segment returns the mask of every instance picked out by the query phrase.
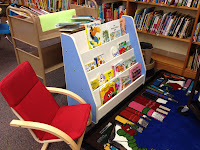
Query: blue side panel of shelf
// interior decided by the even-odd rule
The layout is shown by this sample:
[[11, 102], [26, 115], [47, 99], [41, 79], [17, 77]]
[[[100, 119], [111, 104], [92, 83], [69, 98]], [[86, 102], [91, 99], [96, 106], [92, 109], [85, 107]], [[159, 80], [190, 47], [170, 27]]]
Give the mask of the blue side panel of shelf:
[[[67, 89], [77, 94], [85, 100], [86, 102], [91, 104], [92, 112], [92, 121], [96, 122], [96, 106], [86, 78], [85, 74], [80, 61], [75, 45], [73, 39], [69, 36], [65, 34], [61, 34], [61, 38], [63, 54], [65, 74], [66, 81], [66, 85]], [[78, 102], [69, 97], [68, 96], [68, 101], [69, 105], [73, 105], [78, 104]]]
[[126, 30], [127, 33], [129, 33], [129, 37], [132, 49], [133, 47], [134, 49], [134, 53], [136, 57], [136, 61], [139, 63], [141, 63], [142, 70], [142, 74], [144, 75], [146, 74], [146, 70], [143, 58], [141, 51], [140, 45], [139, 42], [137, 35], [137, 33], [136, 29], [134, 25], [134, 21], [132, 17], [131, 16], [127, 16], [125, 15], [121, 17], [124, 18], [125, 18]]

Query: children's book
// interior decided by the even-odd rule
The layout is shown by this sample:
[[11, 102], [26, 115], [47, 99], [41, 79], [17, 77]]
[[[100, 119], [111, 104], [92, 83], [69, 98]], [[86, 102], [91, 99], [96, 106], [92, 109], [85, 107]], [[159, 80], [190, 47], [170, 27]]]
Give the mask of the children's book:
[[114, 76], [117, 76], [118, 75], [125, 70], [125, 66], [124, 66], [123, 62], [120, 62], [112, 66], [113, 72], [114, 72]]
[[106, 82], [105, 77], [105, 75], [101, 73], [101, 74], [98, 75], [97, 78], [99, 82], [99, 85], [101, 85], [105, 83]]
[[122, 77], [121, 78], [121, 90], [122, 90], [127, 87], [127, 86], [131, 84], [131, 79], [129, 75], [126, 76]]
[[118, 44], [119, 45], [118, 49], [120, 54], [122, 54], [131, 49], [131, 46], [130, 41], [124, 41]]
[[113, 78], [114, 76], [113, 69], [110, 69], [110, 70], [104, 73], [105, 78], [106, 82]]
[[112, 56], [115, 57], [119, 55], [120, 54], [117, 47], [116, 46], [112, 46], [111, 49]]
[[121, 90], [121, 79], [120, 78], [116, 78], [113, 82], [115, 83], [115, 89], [117, 95]]
[[85, 28], [88, 42], [89, 48], [90, 49], [94, 48], [100, 45], [101, 45], [102, 41], [101, 43], [101, 24], [100, 20], [99, 20], [85, 24]]
[[121, 33], [122, 36], [126, 34], [125, 22], [125, 18], [121, 18], [119, 19], [120, 23]]
[[105, 23], [106, 24], [102, 24], [101, 27], [101, 36], [102, 40], [101, 38], [102, 44], [109, 42], [110, 42], [110, 38], [109, 31], [107, 24]]
[[97, 66], [96, 67], [96, 62], [94, 61], [91, 62], [85, 65], [85, 68], [87, 72], [88, 72], [96, 68]]
[[99, 83], [98, 79], [93, 79], [95, 80], [91, 81], [91, 85], [93, 90], [97, 89], [99, 87]]
[[115, 87], [115, 83], [113, 82], [109, 83], [108, 82], [105, 86], [100, 89], [100, 93], [101, 101], [102, 105], [109, 101], [113, 96], [114, 98]]
[[110, 37], [110, 39], [111, 41], [121, 36], [121, 31], [120, 24], [119, 20], [115, 20], [107, 23], [109, 31]]
[[95, 62], [96, 62], [97, 66], [98, 67], [105, 63], [104, 56], [104, 54], [102, 54], [94, 58]]
[[136, 63], [136, 56], [135, 55], [130, 58], [124, 61], [125, 70], [126, 69], [127, 69], [132, 66]]
[[130, 69], [130, 74], [131, 82], [135, 81], [138, 77], [142, 75], [141, 70], [141, 63], [138, 63], [138, 64], [134, 66], [134, 67]]

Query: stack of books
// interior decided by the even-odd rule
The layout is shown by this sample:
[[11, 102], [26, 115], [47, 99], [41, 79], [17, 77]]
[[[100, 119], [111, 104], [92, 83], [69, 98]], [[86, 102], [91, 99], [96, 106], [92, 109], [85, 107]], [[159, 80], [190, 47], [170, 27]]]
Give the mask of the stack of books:
[[154, 33], [152, 34], [160, 35], [171, 36], [179, 38], [187, 38], [191, 36], [192, 29], [194, 24], [194, 18], [190, 17], [192, 16], [182, 14], [175, 12], [164, 13], [162, 10], [155, 10], [155, 7], [150, 7], [152, 8], [148, 8], [140, 9], [136, 10], [135, 16], [134, 20], [135, 20], [136, 27], [138, 30], [145, 31], [149, 33]]

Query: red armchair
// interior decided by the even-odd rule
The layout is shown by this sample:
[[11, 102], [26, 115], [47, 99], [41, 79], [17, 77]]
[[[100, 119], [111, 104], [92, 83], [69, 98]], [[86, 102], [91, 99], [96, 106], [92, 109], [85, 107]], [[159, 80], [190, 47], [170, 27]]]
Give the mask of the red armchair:
[[[12, 126], [19, 127], [28, 128], [32, 135], [35, 140], [41, 143], [44, 143], [42, 147], [43, 150], [46, 149], [49, 143], [54, 142], [63, 141], [67, 143], [72, 149], [76, 150], [80, 149], [85, 132], [86, 126], [90, 124], [92, 116], [91, 111], [91, 106], [84, 101], [81, 97], [70, 91], [63, 89], [56, 88], [50, 87], [45, 87], [42, 83], [37, 77], [29, 62], [23, 62], [9, 74], [0, 82], [0, 91], [11, 108], [12, 110], [20, 120], [12, 120], [10, 124]], [[63, 94], [71, 97], [76, 100], [82, 104], [68, 106], [64, 106], [60, 107], [56, 102], [50, 92], [55, 93]], [[74, 140], [78, 139], [77, 144]]]

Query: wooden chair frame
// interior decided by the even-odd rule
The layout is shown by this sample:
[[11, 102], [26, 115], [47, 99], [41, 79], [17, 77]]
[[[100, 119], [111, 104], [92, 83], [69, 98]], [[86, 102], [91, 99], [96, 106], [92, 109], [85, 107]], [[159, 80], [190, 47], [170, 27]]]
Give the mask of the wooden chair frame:
[[[64, 141], [66, 143], [74, 150], [80, 150], [83, 139], [85, 132], [82, 135], [78, 140], [77, 143], [69, 136], [65, 133], [59, 129], [47, 124], [36, 122], [28, 121], [24, 121], [20, 115], [13, 109], [11, 108], [14, 113], [20, 120], [13, 120], [10, 122], [10, 126], [17, 127], [27, 128], [31, 133], [33, 137], [37, 142], [42, 143], [43, 143], [41, 150], [46, 150], [48, 146], [49, 143]], [[70, 91], [64, 89], [52, 87], [45, 87], [52, 93], [56, 93], [61, 94], [72, 97], [74, 99], [80, 103], [82, 104], [86, 104], [86, 103], [81, 97], [74, 93]], [[56, 139], [50, 140], [40, 141], [36, 136], [31, 129], [34, 129], [44, 131], [52, 134], [60, 138], [61, 139]], [[90, 111], [90, 114], [87, 124], [88, 127], [91, 123], [92, 118], [92, 114]]]

